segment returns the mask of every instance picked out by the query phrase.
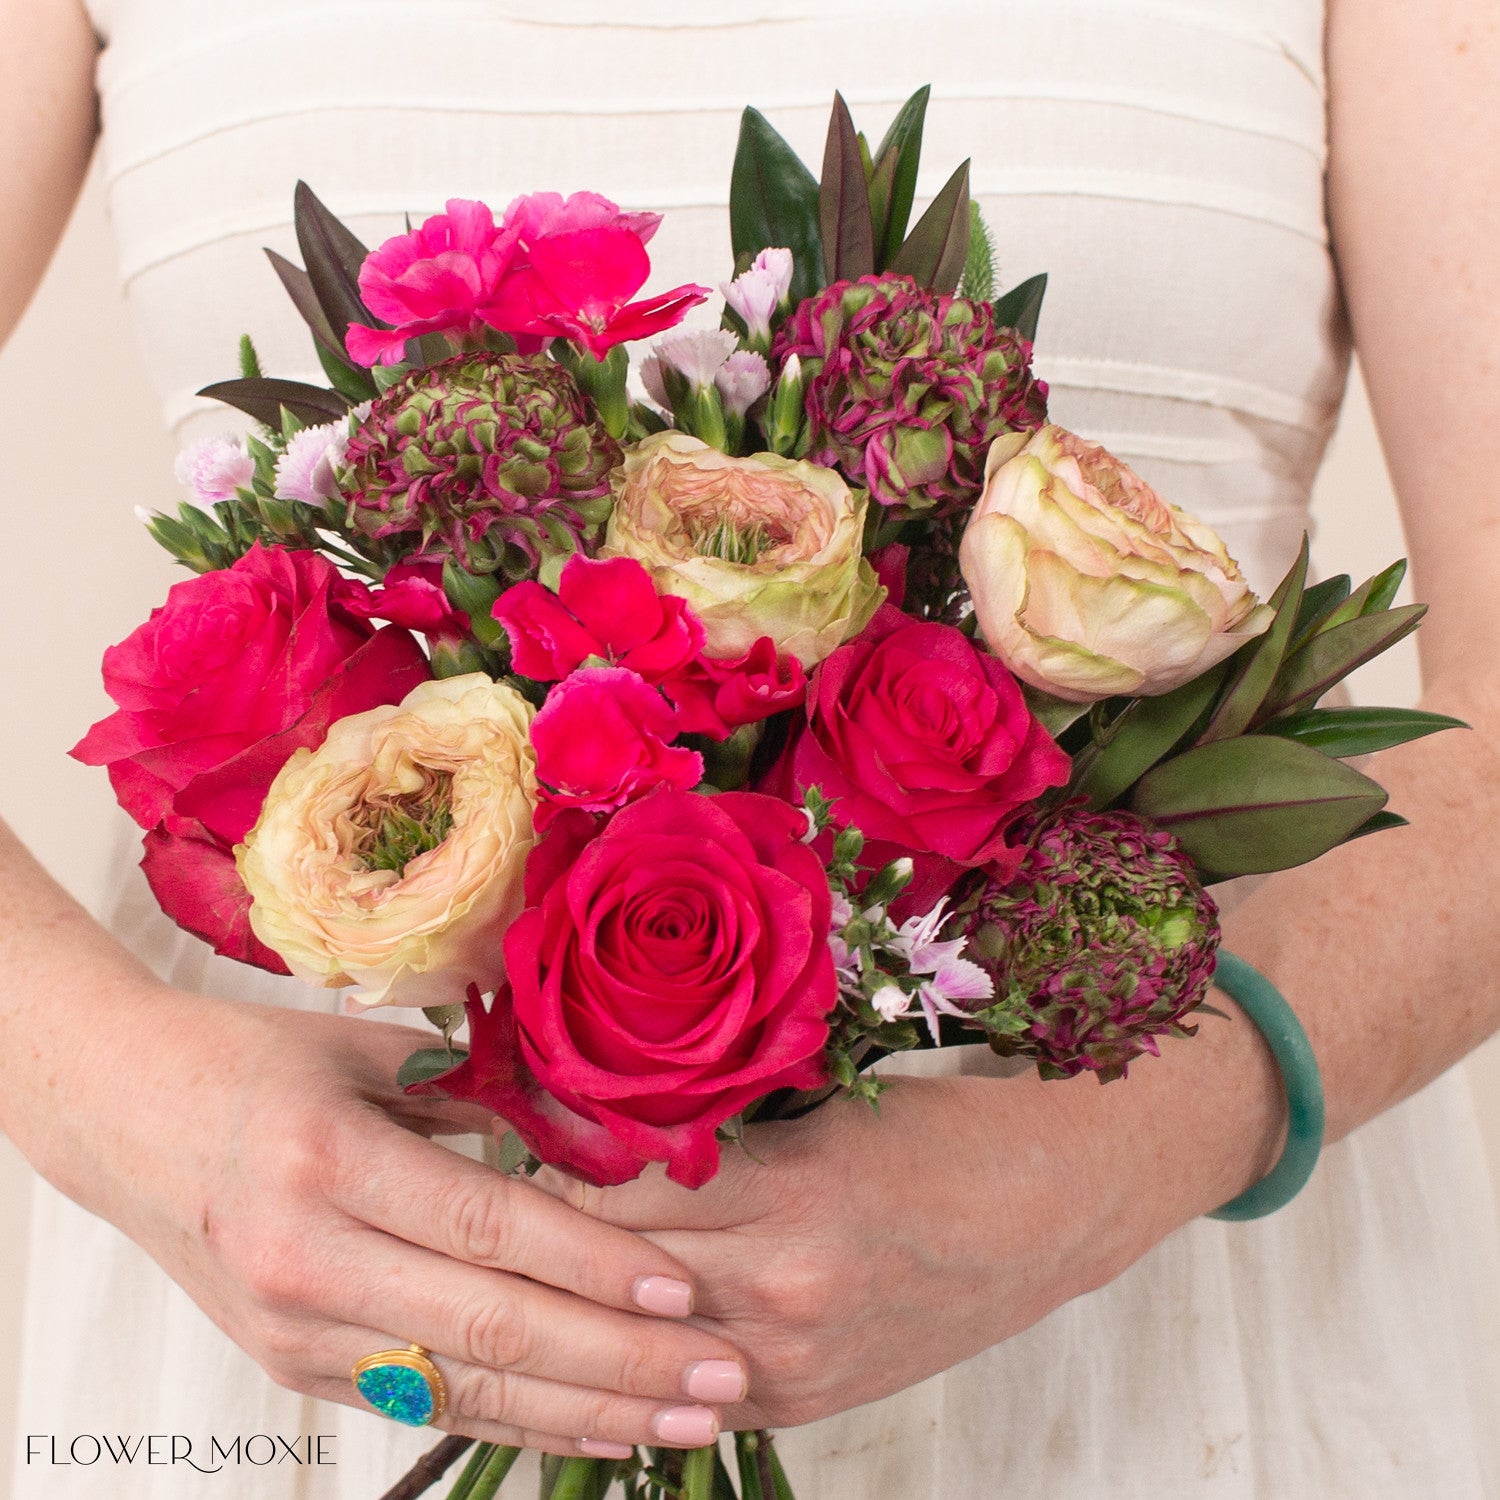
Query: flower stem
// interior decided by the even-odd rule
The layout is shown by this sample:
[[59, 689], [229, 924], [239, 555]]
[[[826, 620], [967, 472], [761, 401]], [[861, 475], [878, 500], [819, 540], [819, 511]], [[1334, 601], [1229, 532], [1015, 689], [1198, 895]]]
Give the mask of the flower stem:
[[714, 1494], [715, 1462], [717, 1448], [716, 1444], [709, 1447], [691, 1450], [685, 1453], [682, 1471], [682, 1500], [713, 1500]]
[[[493, 1500], [504, 1480], [519, 1457], [522, 1450], [517, 1447], [485, 1445], [488, 1450], [485, 1462], [477, 1469], [472, 1461], [460, 1479], [459, 1484], [447, 1500]], [[461, 1488], [467, 1479], [468, 1488]]]
[[[615, 1466], [613, 1462], [586, 1458], [566, 1458], [562, 1465], [548, 1500], [592, 1500], [606, 1489], [614, 1474]], [[607, 1469], [609, 1473], [601, 1480], [601, 1471]]]
[[381, 1500], [415, 1500], [437, 1483], [456, 1460], [472, 1443], [471, 1439], [449, 1436], [431, 1449], [383, 1496]]

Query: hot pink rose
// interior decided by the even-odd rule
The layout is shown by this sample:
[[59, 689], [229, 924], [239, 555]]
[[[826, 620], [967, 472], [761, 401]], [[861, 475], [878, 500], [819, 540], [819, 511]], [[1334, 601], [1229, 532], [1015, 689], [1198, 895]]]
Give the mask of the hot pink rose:
[[123, 642], [104, 653], [105, 686], [120, 710], [95, 725], [71, 753], [84, 763], [107, 766], [118, 800], [148, 834], [146, 870], [168, 915], [233, 956], [247, 958], [235, 927], [243, 914], [227, 910], [224, 862], [255, 821], [273, 776], [297, 748], [316, 745], [336, 719], [399, 699], [431, 674], [414, 637], [394, 625], [379, 629], [355, 611], [371, 607], [369, 590], [344, 578], [317, 553], [257, 547], [230, 568], [189, 578], [171, 587], [165, 604]]
[[781, 1087], [814, 1089], [827, 1081], [823, 1052], [838, 991], [828, 941], [831, 901], [822, 863], [801, 840], [806, 826], [802, 813], [774, 799], [744, 792], [713, 797], [663, 791], [625, 808], [597, 834], [590, 820], [569, 815], [533, 852], [528, 870], [528, 908], [512, 926], [505, 941], [509, 982], [489, 1011], [471, 1002], [471, 1054], [459, 1068], [415, 1090], [475, 1101], [504, 1117], [539, 1157], [597, 1185], [617, 1184], [635, 1178], [650, 1160], [665, 1161], [672, 1180], [696, 1188], [717, 1171], [717, 1127], [752, 1102]]
[[495, 604], [492, 615], [505, 627], [511, 641], [513, 666], [518, 673], [539, 682], [559, 681], [592, 656], [631, 669], [650, 682], [659, 682], [691, 660], [704, 642], [704, 628], [680, 596], [658, 594], [645, 568], [632, 558], [593, 560], [576, 553], [563, 567], [556, 594], [531, 580], [511, 587]]
[[435, 331], [459, 340], [485, 332], [479, 310], [493, 298], [513, 258], [517, 236], [496, 228], [490, 209], [481, 202], [451, 198], [444, 213], [428, 217], [419, 228], [387, 240], [367, 257], [358, 276], [361, 295], [373, 316], [395, 326], [384, 330], [351, 323], [345, 343], [351, 358], [362, 365], [398, 363], [403, 357], [407, 341]]
[[698, 753], [670, 745], [677, 731], [676, 716], [667, 701], [638, 674], [621, 667], [581, 668], [552, 690], [532, 724], [531, 739], [537, 754], [537, 775], [540, 792], [535, 819], [537, 828], [545, 828], [565, 807], [600, 813], [613, 811], [662, 786], [687, 792], [702, 779], [703, 763]]
[[803, 666], [795, 656], [778, 654], [774, 640], [767, 636], [756, 641], [745, 655], [727, 660], [698, 655], [665, 681], [662, 688], [677, 709], [679, 732], [703, 734], [722, 741], [739, 728], [801, 705], [808, 683]]
[[1005, 845], [1006, 827], [1044, 791], [1067, 782], [1071, 762], [1031, 714], [1012, 675], [954, 627], [914, 620], [884, 605], [861, 636], [836, 651], [815, 669], [808, 691], [805, 717], [773, 778], [791, 795], [816, 785], [835, 802], [834, 817], [841, 824], [856, 824], [885, 853], [932, 855], [957, 868], [991, 866], [1005, 871], [1019, 862], [1020, 852]]

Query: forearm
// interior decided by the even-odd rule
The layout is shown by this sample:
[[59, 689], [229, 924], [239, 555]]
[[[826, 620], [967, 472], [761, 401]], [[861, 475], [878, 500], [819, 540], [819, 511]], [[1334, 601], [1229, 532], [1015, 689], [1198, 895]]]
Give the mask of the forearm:
[[1473, 729], [1447, 732], [1381, 754], [1367, 769], [1390, 793], [1390, 807], [1410, 820], [1410, 826], [1345, 845], [1318, 862], [1269, 879], [1226, 924], [1226, 945], [1261, 969], [1280, 987], [1306, 1027], [1318, 1057], [1328, 1104], [1328, 1136], [1335, 1140], [1430, 1082], [1500, 1027], [1500, 929], [1493, 908], [1500, 870], [1495, 834], [1500, 824], [1500, 683], [1479, 674], [1438, 683], [1425, 697], [1425, 706], [1463, 718]]
[[41, 1167], [44, 1141], [55, 1138], [77, 1111], [83, 1076], [110, 1078], [122, 1094], [131, 1087], [124, 1058], [111, 1059], [105, 1019], [161, 990], [153, 975], [79, 905], [44, 870], [5, 825], [0, 822], [0, 968], [7, 980], [0, 988], [0, 1127]]
[[[1465, 719], [1474, 729], [1448, 732], [1384, 753], [1367, 767], [1411, 826], [1349, 843], [1313, 864], [1272, 876], [1225, 920], [1225, 948], [1253, 963], [1281, 989], [1308, 1031], [1318, 1058], [1327, 1100], [1329, 1140], [1336, 1139], [1421, 1088], [1500, 1027], [1500, 928], [1490, 908], [1500, 877], [1494, 832], [1500, 825], [1500, 693], [1492, 682], [1442, 684], [1427, 695], [1427, 706]], [[1000, 1131], [1018, 1118], [1028, 1122], [1029, 1145], [1046, 1160], [1033, 1176], [1064, 1181], [1065, 1213], [1073, 1218], [1079, 1290], [1109, 1280], [1170, 1232], [1234, 1197], [1271, 1170], [1285, 1140], [1286, 1106], [1278, 1071], [1257, 1030], [1228, 997], [1214, 991], [1210, 1002], [1232, 1019], [1203, 1015], [1192, 1041], [1164, 1041], [1160, 1058], [1141, 1057], [1125, 1080], [1101, 1087], [1088, 1075], [1062, 1084], [1029, 1077], [981, 1085], [966, 1104]], [[1002, 1152], [991, 1175], [1003, 1194], [1013, 1192], [1015, 1163]]]

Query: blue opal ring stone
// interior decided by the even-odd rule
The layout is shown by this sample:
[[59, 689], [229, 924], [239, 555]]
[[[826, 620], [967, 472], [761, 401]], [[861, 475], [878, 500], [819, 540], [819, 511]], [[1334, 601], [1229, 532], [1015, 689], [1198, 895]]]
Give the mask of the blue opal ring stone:
[[351, 1378], [360, 1395], [376, 1410], [395, 1421], [413, 1427], [427, 1426], [441, 1418], [446, 1404], [446, 1390], [442, 1376], [423, 1347], [413, 1343], [406, 1348], [385, 1350], [363, 1358], [354, 1367]]

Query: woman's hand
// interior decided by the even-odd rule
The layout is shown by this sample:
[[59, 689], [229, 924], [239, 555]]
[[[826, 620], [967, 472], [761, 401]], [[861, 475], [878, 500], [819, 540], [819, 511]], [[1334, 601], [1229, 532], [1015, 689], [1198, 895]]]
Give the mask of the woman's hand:
[[[801, 1120], [751, 1126], [744, 1151], [726, 1145], [718, 1177], [692, 1193], [654, 1173], [624, 1187], [596, 1190], [547, 1171], [537, 1181], [587, 1212], [644, 1234], [690, 1269], [699, 1291], [696, 1324], [733, 1342], [750, 1361], [749, 1399], [724, 1414], [733, 1428], [798, 1426], [884, 1396], [940, 1372], [1029, 1326], [1061, 1303], [1109, 1281], [1173, 1228], [1234, 1195], [1268, 1167], [1278, 1147], [1279, 1088], [1252, 1027], [1242, 1021], [1134, 1068], [1129, 1080], [1101, 1088], [1090, 1078], [1047, 1084], [1036, 1078], [894, 1078], [875, 1111], [839, 1096]], [[1195, 1128], [1222, 1132], [1214, 1149], [1184, 1150]]]
[[407, 1028], [196, 997], [151, 984], [117, 1001], [74, 1055], [79, 1075], [92, 1071], [100, 1094], [86, 1152], [68, 1148], [54, 1131], [37, 1154], [40, 1165], [67, 1191], [140, 1242], [224, 1330], [282, 1384], [317, 1397], [359, 1405], [349, 1370], [364, 1355], [415, 1341], [431, 1349], [448, 1386], [449, 1410], [440, 1426], [482, 1439], [569, 1454], [623, 1455], [627, 1444], [699, 1445], [718, 1431], [713, 1404], [738, 1399], [744, 1384], [741, 1357], [723, 1337], [682, 1322], [692, 1303], [691, 1275], [668, 1252], [568, 1208], [526, 1182], [502, 1175], [424, 1138], [432, 1133], [488, 1129], [488, 1118], [457, 1106], [405, 1098], [393, 1083], [401, 1059], [430, 1038]]

